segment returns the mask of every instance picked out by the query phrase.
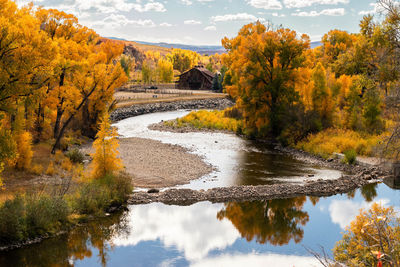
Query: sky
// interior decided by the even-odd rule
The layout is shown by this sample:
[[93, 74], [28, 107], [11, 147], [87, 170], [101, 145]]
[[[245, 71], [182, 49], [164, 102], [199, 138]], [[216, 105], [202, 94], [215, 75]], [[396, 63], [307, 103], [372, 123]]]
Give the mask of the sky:
[[[33, 0], [35, 5], [47, 8], [56, 8], [72, 14], [78, 17], [80, 23], [93, 29], [103, 37], [115, 37], [133, 41], [160, 42], [200, 45], [220, 45], [223, 37], [235, 37], [240, 28], [244, 25], [258, 20], [264, 23], [270, 23], [295, 30], [300, 34], [308, 34], [312, 41], [319, 41], [323, 35], [333, 28], [353, 32], [359, 32], [359, 22], [365, 14], [376, 13], [375, 0], [69, 0], [65, 1], [55, 0]], [[27, 4], [28, 0], [16, 0], [20, 6]]]

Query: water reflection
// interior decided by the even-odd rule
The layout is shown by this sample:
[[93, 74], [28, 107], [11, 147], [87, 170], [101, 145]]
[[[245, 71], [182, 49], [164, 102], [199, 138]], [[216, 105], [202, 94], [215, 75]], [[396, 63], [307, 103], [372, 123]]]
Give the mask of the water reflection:
[[225, 204], [225, 207], [217, 214], [218, 220], [229, 219], [240, 233], [242, 237], [249, 241], [255, 240], [261, 244], [269, 243], [273, 245], [284, 245], [289, 243], [292, 238], [297, 244], [302, 240], [304, 232], [301, 227], [307, 223], [309, 219], [308, 213], [302, 210], [307, 197], [298, 197], [300, 198], [278, 200], [274, 200], [250, 202], [238, 203], [234, 202]]
[[40, 243], [7, 252], [0, 252], [0, 266], [73, 266], [77, 260], [82, 260], [93, 257], [96, 252], [96, 257], [98, 261], [98, 265], [106, 266], [109, 259], [108, 255], [112, 250], [114, 246], [110, 241], [112, 236], [117, 233], [122, 234], [129, 234], [129, 229], [123, 214], [118, 214], [95, 222], [89, 222], [80, 227], [75, 228], [67, 234], [46, 240]]
[[156, 203], [129, 207], [129, 211], [86, 224], [73, 230], [69, 234], [48, 240], [22, 249], [0, 253], [0, 266], [147, 266], [293, 266], [312, 266], [315, 262], [302, 245], [318, 249], [319, 243], [329, 251], [340, 238], [343, 230], [358, 213], [360, 208], [368, 208], [372, 201], [378, 201], [384, 204], [400, 206], [400, 192], [381, 185], [371, 185], [355, 191], [351, 198], [347, 195], [339, 195], [327, 198], [301, 197], [290, 199], [236, 203], [214, 204], [207, 202], [198, 203], [190, 206], [172, 206]]
[[184, 207], [168, 206], [156, 203], [147, 205], [131, 207], [132, 212], [130, 212], [127, 219], [132, 229], [129, 235], [118, 235], [113, 238], [113, 243], [120, 246], [135, 246], [142, 242], [154, 240], [160, 240], [163, 246], [175, 248], [184, 254], [185, 258], [191, 261], [198, 260], [204, 257], [214, 250], [222, 250], [234, 243], [240, 236], [237, 231], [228, 220], [218, 221], [215, 215], [223, 208], [222, 204], [212, 204], [204, 202]]

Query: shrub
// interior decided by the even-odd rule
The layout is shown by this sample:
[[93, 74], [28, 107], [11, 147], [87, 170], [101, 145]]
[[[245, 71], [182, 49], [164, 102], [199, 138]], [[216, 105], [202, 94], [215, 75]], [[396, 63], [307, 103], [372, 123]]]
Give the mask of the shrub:
[[73, 200], [73, 207], [74, 211], [83, 214], [100, 214], [106, 210], [109, 206], [116, 205], [120, 205], [126, 201], [132, 191], [131, 177], [124, 175], [115, 176], [110, 174], [100, 178], [94, 179], [82, 185], [78, 192], [76, 194]]
[[55, 156], [55, 160], [56, 164], [61, 164], [63, 161], [65, 157], [63, 153], [62, 152], [58, 150], [59, 151], [56, 151], [54, 158]]
[[11, 242], [23, 240], [25, 236], [25, 232], [26, 228], [24, 218], [24, 199], [20, 196], [16, 196], [14, 199], [8, 200], [3, 203], [0, 208], [0, 244], [7, 244]]
[[69, 214], [69, 209], [67, 204], [63, 198], [59, 197], [52, 197], [45, 195], [40, 196], [30, 196], [26, 197], [26, 226], [28, 234], [31, 237], [48, 232], [53, 231], [58, 229], [59, 223], [65, 223]]
[[320, 132], [316, 134], [309, 135], [306, 139], [300, 142], [296, 146], [296, 148], [301, 149], [310, 153], [321, 156], [327, 158], [331, 156], [334, 152], [340, 153], [344, 153], [344, 152], [352, 149], [356, 151], [358, 155], [371, 156], [373, 155], [374, 148], [378, 145], [379, 141], [383, 139], [384, 135], [375, 135], [361, 134], [357, 132], [351, 130], [333, 129], [327, 129], [327, 130]]
[[34, 164], [31, 168], [31, 172], [36, 175], [41, 175], [43, 172], [43, 166], [39, 164]]
[[73, 164], [69, 158], [64, 158], [63, 162], [62, 160], [61, 166], [64, 170], [68, 171], [72, 171], [71, 170], [73, 166]]
[[52, 160], [49, 164], [47, 169], [45, 173], [46, 175], [53, 176], [56, 172], [53, 161]]
[[352, 165], [356, 163], [357, 153], [354, 149], [351, 149], [344, 152], [345, 157], [344, 158], [344, 159], [346, 163]]
[[0, 244], [7, 244], [25, 240], [47, 232], [54, 232], [60, 230], [67, 220], [69, 213], [69, 209], [65, 200], [60, 197], [53, 197], [46, 195], [39, 196], [16, 196], [14, 199], [5, 201], [0, 208]]
[[103, 212], [108, 205], [110, 196], [108, 188], [105, 188], [94, 182], [89, 182], [91, 183], [86, 183], [82, 185], [78, 192], [74, 195], [72, 207], [74, 211], [80, 214], [99, 214]]
[[84, 159], [84, 155], [83, 154], [80, 150], [76, 149], [71, 150], [73, 151], [69, 151], [66, 153], [66, 157], [67, 157], [72, 161], [70, 162], [82, 164]]
[[202, 110], [198, 111], [194, 111], [190, 113], [184, 117], [176, 120], [175, 126], [179, 128], [188, 126], [200, 129], [207, 128], [205, 129], [225, 130], [233, 132], [241, 131], [242, 127], [242, 123], [241, 120], [229, 117], [227, 116], [240, 116], [237, 114], [231, 114], [231, 111], [211, 111]]

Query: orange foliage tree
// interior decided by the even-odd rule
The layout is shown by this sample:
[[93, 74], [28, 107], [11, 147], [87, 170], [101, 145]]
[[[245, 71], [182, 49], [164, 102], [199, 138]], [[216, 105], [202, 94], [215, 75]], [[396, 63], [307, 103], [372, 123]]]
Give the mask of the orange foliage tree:
[[92, 168], [92, 176], [95, 178], [101, 178], [107, 175], [113, 175], [122, 168], [122, 161], [118, 157], [118, 149], [119, 145], [116, 138], [118, 135], [115, 128], [112, 128], [109, 121], [109, 115], [105, 112], [102, 117], [100, 123], [99, 130], [96, 136], [96, 139], [93, 144], [95, 151], [93, 155]]
[[272, 30], [259, 22], [246, 25], [239, 31], [238, 36], [232, 39], [224, 38], [222, 42], [228, 53], [223, 56], [223, 62], [229, 69], [230, 85], [225, 83], [227, 91], [231, 96], [237, 100], [237, 106], [242, 112], [244, 117], [245, 129], [248, 133], [260, 136], [271, 134], [278, 136], [285, 126], [285, 118], [288, 114], [288, 108], [297, 102], [299, 98], [295, 88], [299, 69], [305, 65], [305, 52], [309, 47], [310, 42], [308, 36], [304, 35], [298, 38], [296, 32], [288, 29], [282, 29]]

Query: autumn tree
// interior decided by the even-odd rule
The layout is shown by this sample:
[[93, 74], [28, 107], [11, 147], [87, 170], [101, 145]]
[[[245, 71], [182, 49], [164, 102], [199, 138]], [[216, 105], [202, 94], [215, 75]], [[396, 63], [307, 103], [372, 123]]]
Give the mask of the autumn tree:
[[101, 178], [107, 175], [113, 175], [122, 168], [122, 163], [120, 158], [118, 158], [119, 153], [118, 150], [119, 145], [117, 139], [118, 133], [117, 135], [116, 129], [111, 127], [109, 120], [109, 116], [106, 111], [101, 118], [99, 126], [99, 130], [96, 136], [96, 139], [93, 144], [95, 151], [93, 155], [92, 168], [92, 176], [95, 178]]
[[113, 41], [108, 41], [97, 44], [98, 35], [93, 31], [79, 24], [77, 18], [72, 15], [53, 9], [47, 10], [39, 8], [35, 15], [41, 23], [41, 27], [58, 46], [60, 52], [55, 62], [54, 74], [47, 87], [45, 95], [50, 101], [44, 101], [42, 105], [48, 104], [56, 107], [56, 116], [53, 129], [53, 136], [55, 140], [52, 152], [60, 147], [61, 140], [73, 120], [82, 112], [81, 128], [84, 135], [94, 137], [96, 124], [99, 116], [112, 102], [114, 89], [124, 83], [127, 78], [120, 64], [115, 60], [123, 53], [123, 46]]
[[313, 109], [319, 116], [319, 122], [320, 126], [325, 128], [330, 126], [332, 122], [332, 114], [333, 104], [331, 98], [331, 94], [330, 90], [327, 85], [325, 68], [319, 62], [313, 71], [312, 76], [313, 85], [312, 92], [312, 97]]
[[164, 58], [160, 58], [157, 63], [157, 69], [158, 81], [162, 83], [170, 83], [172, 82], [174, 77], [173, 68], [173, 64], [168, 60]]
[[183, 72], [188, 70], [195, 66], [197, 64], [198, 64], [200, 58], [199, 54], [193, 51], [180, 49], [173, 49], [171, 53], [167, 55], [167, 58], [172, 62], [173, 66], [174, 69], [177, 70], [182, 73]]
[[397, 214], [392, 207], [384, 207], [383, 205], [375, 203], [369, 210], [363, 210], [350, 225], [343, 235], [342, 240], [337, 243], [334, 249], [334, 254], [335, 260], [348, 266], [377, 266], [379, 260], [386, 266], [400, 266], [400, 220]]
[[289, 110], [299, 98], [298, 94], [295, 89], [295, 84], [297, 80], [297, 71], [304, 65], [305, 59], [304, 53], [309, 47], [309, 38], [304, 34], [300, 39], [295, 32], [288, 29], [282, 29], [272, 30], [261, 23], [257, 22], [245, 26], [240, 30], [238, 36], [232, 39], [224, 38], [222, 42], [228, 53], [223, 56], [223, 63], [228, 66], [231, 78], [229, 82], [233, 85], [226, 86], [228, 93], [237, 100], [237, 105], [243, 114], [246, 131], [252, 135], [265, 136], [269, 134], [278, 136], [289, 122], [286, 118]]
[[142, 64], [142, 68], [141, 70], [142, 76], [142, 80], [143, 84], [151, 84], [155, 79], [154, 80], [155, 75], [155, 71], [154, 62], [153, 62], [149, 60], [145, 60]]

